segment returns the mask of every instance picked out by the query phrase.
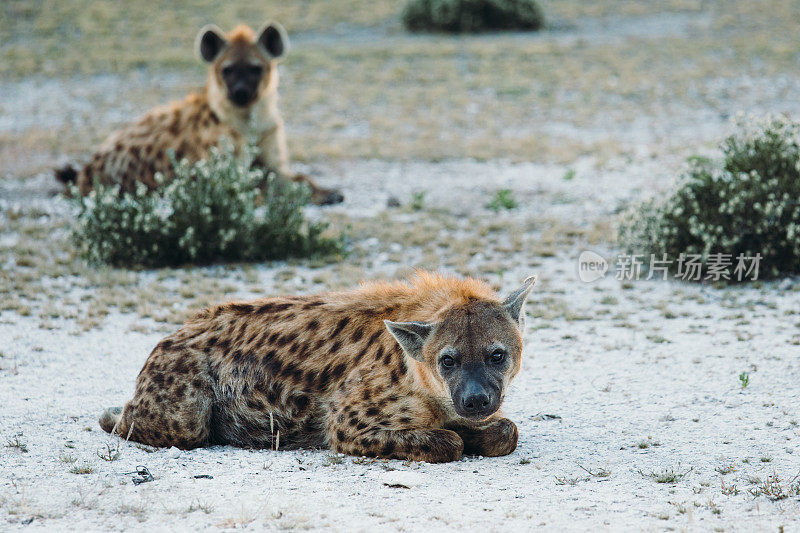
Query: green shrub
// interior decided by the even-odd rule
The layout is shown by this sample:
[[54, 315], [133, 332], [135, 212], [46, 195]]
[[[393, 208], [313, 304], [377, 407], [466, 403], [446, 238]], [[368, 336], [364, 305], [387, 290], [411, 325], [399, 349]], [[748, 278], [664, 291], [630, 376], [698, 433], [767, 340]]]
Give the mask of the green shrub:
[[761, 121], [743, 120], [738, 123], [739, 131], [721, 143], [722, 161], [717, 162], [701, 157], [690, 157], [688, 171], [682, 176], [673, 192], [665, 199], [651, 199], [631, 208], [621, 221], [619, 229], [619, 242], [629, 253], [666, 255], [674, 261], [681, 253], [701, 255], [703, 264], [707, 265], [712, 254], [730, 254], [734, 261], [741, 254], [752, 257], [760, 253], [759, 277], [773, 278], [783, 274], [800, 274], [800, 126], [781, 118], [770, 117]]
[[[305, 185], [284, 182], [271, 173], [252, 168], [253, 150], [248, 150], [244, 157], [236, 157], [232, 148], [212, 150], [209, 159], [192, 164], [172, 159], [175, 177], [152, 193], [141, 183], [134, 193], [120, 194], [119, 186], [105, 186], [98, 183], [88, 196], [82, 198], [75, 190], [71, 200], [77, 213], [72, 238], [81, 255], [91, 263], [106, 263], [118, 266], [174, 266], [186, 263], [205, 264], [221, 260], [250, 261], [340, 253], [343, 241], [322, 236], [326, 223], [306, 223], [302, 212], [310, 194]], [[156, 176], [163, 184], [164, 176]]]
[[544, 26], [544, 15], [538, 3], [534, 0], [409, 0], [404, 9], [402, 17], [406, 28], [411, 31], [468, 32], [476, 32], [498, 30], [538, 30]]
[[496, 212], [503, 210], [509, 210], [519, 207], [511, 189], [501, 189], [496, 191], [491, 200], [487, 203], [486, 207]]

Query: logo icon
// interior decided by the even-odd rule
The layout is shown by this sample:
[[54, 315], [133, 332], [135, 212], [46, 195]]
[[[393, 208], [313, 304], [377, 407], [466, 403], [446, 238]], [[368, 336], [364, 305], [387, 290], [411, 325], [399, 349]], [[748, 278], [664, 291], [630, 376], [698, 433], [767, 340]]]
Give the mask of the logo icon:
[[578, 276], [580, 280], [586, 283], [591, 283], [605, 276], [609, 268], [606, 260], [601, 256], [595, 252], [586, 250], [581, 253], [578, 259]]

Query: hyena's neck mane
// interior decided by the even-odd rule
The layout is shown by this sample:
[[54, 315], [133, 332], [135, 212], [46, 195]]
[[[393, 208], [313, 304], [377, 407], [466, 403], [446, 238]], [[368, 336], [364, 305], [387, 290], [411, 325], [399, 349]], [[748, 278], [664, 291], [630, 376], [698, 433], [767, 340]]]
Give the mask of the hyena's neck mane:
[[417, 271], [416, 276], [405, 282], [371, 282], [363, 284], [356, 293], [357, 297], [367, 296], [374, 302], [381, 302], [399, 307], [402, 314], [398, 319], [426, 321], [443, 308], [453, 305], [465, 304], [477, 300], [499, 301], [497, 295], [485, 282], [471, 278], [461, 279], [439, 273]]

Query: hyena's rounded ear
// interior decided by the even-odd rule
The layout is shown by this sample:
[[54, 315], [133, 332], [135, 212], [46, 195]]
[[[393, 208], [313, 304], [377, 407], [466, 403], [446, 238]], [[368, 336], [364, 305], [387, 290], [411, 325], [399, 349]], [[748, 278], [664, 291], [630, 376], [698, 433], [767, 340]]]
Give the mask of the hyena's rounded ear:
[[215, 25], [210, 24], [203, 27], [197, 35], [195, 46], [198, 56], [206, 62], [211, 63], [218, 57], [220, 53], [228, 44], [223, 31]]
[[415, 360], [424, 361], [423, 352], [423, 346], [434, 329], [435, 325], [430, 323], [420, 322], [393, 322], [388, 320], [384, 320], [384, 324], [400, 345], [404, 352]]
[[524, 330], [525, 324], [525, 316], [522, 311], [528, 296], [536, 283], [537, 277], [532, 275], [524, 281], [521, 287], [514, 291], [504, 300], [503, 305], [506, 310], [519, 326], [521, 330]]
[[258, 42], [272, 59], [279, 59], [283, 57], [288, 53], [289, 47], [289, 39], [286, 31], [281, 24], [274, 22], [269, 22], [264, 25], [258, 33]]

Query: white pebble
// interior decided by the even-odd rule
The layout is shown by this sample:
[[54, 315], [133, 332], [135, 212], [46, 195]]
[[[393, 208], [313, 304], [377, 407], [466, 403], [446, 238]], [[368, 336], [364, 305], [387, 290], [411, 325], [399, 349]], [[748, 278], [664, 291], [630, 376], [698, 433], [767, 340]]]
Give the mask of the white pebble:
[[181, 454], [181, 450], [178, 448], [173, 446], [166, 451], [165, 456], [166, 458], [171, 459], [177, 459], [179, 458]]

